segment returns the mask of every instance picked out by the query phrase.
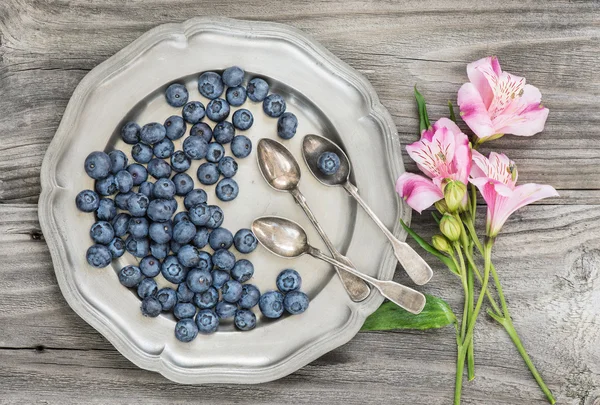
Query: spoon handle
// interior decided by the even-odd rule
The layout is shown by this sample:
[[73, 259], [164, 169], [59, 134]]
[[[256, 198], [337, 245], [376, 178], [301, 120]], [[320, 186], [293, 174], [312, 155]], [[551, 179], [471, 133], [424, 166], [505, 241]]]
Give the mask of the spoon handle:
[[411, 279], [418, 285], [426, 284], [431, 278], [433, 273], [430, 267], [421, 256], [416, 253], [407, 243], [399, 241], [388, 229], [360, 196], [357, 187], [347, 181], [343, 186], [346, 191], [355, 199], [378, 226], [388, 239], [392, 245], [395, 256]]
[[[304, 196], [296, 187], [290, 191], [296, 201], [302, 208], [309, 219], [314, 226], [332, 255], [337, 261], [342, 263], [354, 269], [354, 266], [351, 261], [337, 250], [320, 225], [312, 211], [308, 205]], [[370, 293], [370, 288], [363, 280], [345, 271], [334, 265], [343, 285], [350, 297], [355, 302], [360, 302], [367, 298]]]
[[314, 257], [329, 263], [359, 277], [373, 285], [383, 296], [393, 302], [397, 305], [414, 314], [419, 314], [424, 308], [426, 301], [425, 296], [419, 292], [401, 284], [391, 281], [382, 281], [367, 275], [359, 272], [355, 269], [327, 256], [317, 249], [313, 247], [309, 247], [307, 253]]

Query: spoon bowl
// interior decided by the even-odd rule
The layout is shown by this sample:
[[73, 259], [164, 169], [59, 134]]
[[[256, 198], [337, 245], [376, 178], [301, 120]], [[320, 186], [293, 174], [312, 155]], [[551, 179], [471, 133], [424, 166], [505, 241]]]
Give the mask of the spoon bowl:
[[285, 146], [274, 140], [264, 138], [259, 141], [257, 148], [257, 156], [259, 169], [263, 177], [268, 184], [275, 189], [281, 191], [288, 191], [296, 189], [301, 177], [301, 173], [300, 168], [296, 160]]
[[286, 258], [295, 258], [307, 253], [309, 246], [307, 236], [303, 228], [295, 222], [281, 217], [270, 216], [268, 217], [261, 217], [254, 220], [252, 224], [252, 231], [262, 245], [272, 253], [278, 256]]
[[[351, 164], [346, 154], [338, 145], [326, 138], [318, 135], [311, 134], [304, 136], [302, 150], [304, 159], [309, 169], [316, 179], [323, 184], [329, 186], [338, 186], [343, 185], [348, 181], [351, 170]], [[319, 169], [317, 164], [319, 156], [325, 152], [332, 152], [338, 155], [340, 159], [340, 167], [336, 173], [332, 175], [324, 175]]]

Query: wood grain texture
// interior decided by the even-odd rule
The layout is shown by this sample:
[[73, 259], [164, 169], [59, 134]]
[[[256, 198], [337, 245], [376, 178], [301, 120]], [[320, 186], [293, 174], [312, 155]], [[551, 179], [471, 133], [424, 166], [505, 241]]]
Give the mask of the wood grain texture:
[[[179, 22], [197, 14], [283, 22], [304, 30], [369, 79], [394, 118], [404, 145], [417, 139], [417, 122], [411, 87], [416, 83], [428, 101], [431, 117], [445, 116], [447, 100], [454, 100], [458, 88], [466, 79], [465, 64], [488, 54], [498, 54], [504, 69], [524, 76], [540, 89], [551, 112], [544, 133], [531, 138], [506, 137], [494, 143], [494, 148], [507, 152], [519, 165], [521, 180], [554, 184], [562, 196], [522, 210], [509, 219], [494, 254], [516, 324], [532, 357], [561, 404], [600, 404], [600, 193], [600, 68], [597, 63], [600, 46], [600, 7], [598, 2], [471, 1], [462, 3], [433, 0], [409, 1], [282, 1], [260, 0], [233, 1], [159, 0], [1, 0], [0, 5], [0, 264], [0, 404], [43, 402], [67, 404], [100, 403], [284, 403], [365, 404], [369, 403], [450, 404], [453, 386], [455, 346], [451, 329], [423, 332], [360, 333], [354, 340], [282, 380], [257, 386], [179, 386], [154, 373], [136, 368], [67, 306], [56, 283], [49, 254], [37, 221], [40, 164], [74, 89], [86, 73], [152, 27], [165, 22]], [[476, 335], [477, 380], [465, 384], [464, 404], [543, 404], [544, 399], [503, 330], [482, 316]], [[422, 290], [441, 296], [457, 310], [461, 307], [459, 283], [433, 260], [434, 280]], [[425, 237], [436, 232], [428, 215], [413, 217], [414, 228]], [[398, 280], [407, 281], [398, 271]]]

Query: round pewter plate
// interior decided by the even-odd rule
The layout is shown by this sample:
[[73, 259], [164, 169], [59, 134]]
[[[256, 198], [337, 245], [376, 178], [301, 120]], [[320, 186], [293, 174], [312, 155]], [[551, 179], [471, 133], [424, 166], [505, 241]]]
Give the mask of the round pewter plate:
[[[164, 314], [155, 319], [141, 316], [139, 298], [119, 284], [117, 272], [122, 266], [139, 262], [128, 253], [105, 269], [94, 269], [86, 263], [85, 252], [91, 244], [89, 230], [95, 216], [77, 211], [74, 202], [77, 192], [95, 187], [83, 169], [84, 160], [91, 151], [121, 149], [130, 156], [131, 147], [120, 140], [119, 129], [127, 119], [140, 123], [163, 122], [168, 116], [181, 113], [164, 102], [164, 88], [175, 81], [185, 82], [192, 100], [207, 102], [197, 91], [197, 74], [238, 64], [248, 72], [245, 81], [256, 74], [268, 80], [272, 91], [284, 95], [290, 111], [300, 120], [296, 137], [283, 142], [297, 158], [303, 172], [300, 188], [335, 245], [352, 260], [360, 271], [386, 280], [391, 279], [397, 265], [388, 242], [364, 212], [339, 188], [328, 188], [315, 181], [301, 157], [302, 136], [310, 133], [323, 134], [341, 145], [353, 163], [353, 180], [375, 212], [401, 237], [399, 219], [408, 220], [410, 214], [394, 193], [394, 180], [404, 171], [395, 125], [365, 78], [298, 30], [280, 24], [197, 17], [182, 24], [166, 24], [153, 29], [90, 72], [76, 88], [44, 160], [41, 175], [42, 191], [39, 204], [40, 223], [51, 253], [57, 279], [66, 300], [76, 313], [105, 336], [122, 354], [140, 367], [155, 371], [172, 380], [183, 383], [259, 383], [283, 377], [353, 338], [367, 317], [382, 303], [382, 297], [375, 291], [361, 304], [350, 301], [332, 267], [306, 256], [292, 261], [275, 257], [259, 246], [251, 255], [236, 255], [253, 261], [256, 271], [249, 283], [256, 284], [262, 292], [275, 288], [275, 277], [283, 268], [295, 268], [303, 276], [303, 289], [312, 300], [306, 313], [272, 321], [262, 318], [257, 308], [258, 326], [250, 332], [238, 332], [230, 322], [223, 322], [215, 335], [199, 335], [192, 343], [180, 343], [174, 336], [174, 317]], [[249, 158], [237, 160], [240, 168], [235, 178], [241, 188], [237, 199], [227, 203], [217, 201], [213, 186], [205, 187], [210, 203], [222, 206], [225, 216], [224, 226], [234, 232], [240, 228], [249, 228], [254, 217], [269, 215], [286, 216], [304, 226], [312, 243], [325, 251], [323, 243], [291, 196], [269, 188], [260, 175], [254, 150]], [[276, 121], [263, 114], [261, 104], [248, 101], [243, 106], [254, 113], [255, 124], [245, 133], [255, 146], [261, 137], [276, 138]], [[196, 161], [188, 172], [198, 184], [194, 171], [201, 161]], [[183, 138], [175, 142], [179, 150]], [[158, 284], [169, 285], [163, 278]]]

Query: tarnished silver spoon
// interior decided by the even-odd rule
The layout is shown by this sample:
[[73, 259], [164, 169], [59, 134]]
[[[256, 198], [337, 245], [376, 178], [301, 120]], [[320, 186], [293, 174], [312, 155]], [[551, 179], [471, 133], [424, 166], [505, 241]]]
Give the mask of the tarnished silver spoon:
[[[431, 278], [433, 274], [430, 267], [407, 243], [399, 241], [387, 228], [359, 195], [357, 187], [349, 181], [351, 166], [349, 159], [340, 147], [328, 139], [318, 135], [310, 135], [304, 136], [303, 143], [303, 156], [309, 169], [316, 178], [323, 184], [329, 186], [341, 186], [355, 199], [378, 226], [388, 239], [392, 245], [395, 256], [411, 279], [418, 285], [426, 284]], [[334, 175], [325, 175], [318, 169], [317, 164], [318, 158], [324, 152], [333, 152], [337, 154], [340, 159], [340, 168]]]
[[300, 225], [290, 220], [284, 218], [271, 216], [258, 218], [253, 221], [252, 230], [259, 241], [265, 248], [274, 254], [286, 258], [293, 258], [308, 254], [344, 270], [369, 283], [379, 291], [383, 296], [411, 313], [417, 314], [422, 311], [426, 302], [425, 296], [419, 292], [393, 281], [382, 281], [359, 272], [352, 267], [331, 258], [309, 244], [306, 233]]
[[[278, 142], [270, 139], [261, 139], [258, 144], [257, 149], [257, 156], [259, 168], [263, 177], [270, 186], [279, 191], [288, 191], [302, 208], [318, 232], [333, 256], [336, 260], [345, 264], [350, 267], [354, 267], [351, 261], [338, 251], [327, 236], [309, 207], [305, 198], [298, 188], [301, 175], [300, 167], [294, 157], [285, 146]], [[336, 269], [344, 287], [353, 301], [359, 302], [367, 298], [370, 292], [370, 288], [365, 282], [351, 274], [336, 267]]]

